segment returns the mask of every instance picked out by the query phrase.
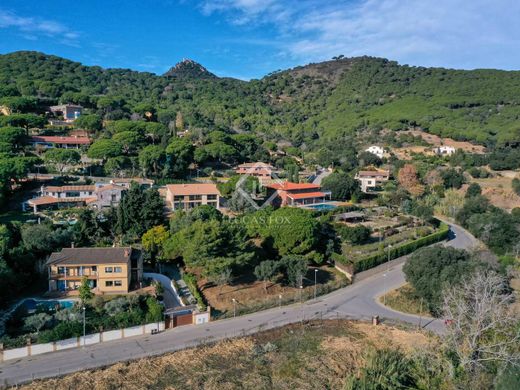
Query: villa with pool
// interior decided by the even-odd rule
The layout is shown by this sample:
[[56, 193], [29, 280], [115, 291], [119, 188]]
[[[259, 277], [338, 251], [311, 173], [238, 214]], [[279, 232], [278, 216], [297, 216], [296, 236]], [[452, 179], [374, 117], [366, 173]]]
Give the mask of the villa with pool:
[[81, 285], [83, 278], [87, 278], [94, 294], [117, 294], [128, 293], [131, 289], [139, 288], [143, 275], [143, 260], [141, 251], [128, 247], [102, 247], [100, 248], [65, 248], [58, 252], [52, 253], [46, 263], [48, 270], [49, 292], [64, 293], [74, 295]]

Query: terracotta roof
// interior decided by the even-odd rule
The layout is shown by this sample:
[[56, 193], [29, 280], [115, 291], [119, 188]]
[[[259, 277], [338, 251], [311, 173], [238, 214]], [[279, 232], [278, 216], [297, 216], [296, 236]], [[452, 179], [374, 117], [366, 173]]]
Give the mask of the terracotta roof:
[[96, 190], [96, 186], [94, 185], [71, 185], [69, 186], [45, 186], [44, 185], [43, 190], [53, 192], [78, 191], [88, 191], [92, 192]]
[[81, 197], [63, 198], [58, 198], [50, 196], [43, 196], [41, 197], [34, 198], [27, 201], [29, 205], [36, 206], [63, 203], [68, 203], [81, 202], [90, 203], [98, 199], [94, 197], [87, 197], [79, 198]]
[[389, 171], [359, 171], [358, 174], [359, 177], [377, 177], [381, 176], [385, 177], [389, 177]]
[[154, 181], [150, 179], [140, 178], [115, 178], [110, 180], [111, 183], [128, 183], [135, 182], [139, 184], [152, 184], [155, 182]]
[[96, 192], [101, 192], [109, 190], [118, 190], [125, 191], [128, 189], [125, 187], [120, 185], [112, 184], [108, 184], [96, 188]]
[[308, 192], [310, 193], [306, 193], [290, 194], [292, 193], [287, 194], [288, 197], [292, 199], [304, 199], [313, 198], [324, 197], [327, 195], [323, 192]]
[[107, 264], [116, 263], [114, 264], [128, 263], [132, 256], [138, 255], [138, 251], [134, 250], [130, 247], [103, 247], [99, 248], [65, 248], [58, 252], [52, 253], [47, 261], [48, 265], [52, 264], [59, 265], [103, 264]]
[[258, 174], [262, 174], [269, 175], [273, 172], [269, 169], [263, 168], [256, 169], [254, 168], [238, 168], [237, 171], [243, 171], [247, 174], [252, 174], [250, 175]]
[[252, 163], [244, 163], [237, 166], [237, 168], [243, 168], [247, 169], [252, 168], [264, 168], [275, 169], [271, 165], [266, 163], [260, 162], [256, 162]]
[[272, 189], [290, 191], [294, 190], [313, 189], [321, 189], [320, 185], [315, 184], [311, 183], [300, 183], [284, 182], [282, 183], [276, 183], [268, 184], [267, 187]]
[[167, 185], [167, 191], [175, 195], [195, 195], [212, 194], [221, 195], [216, 185], [212, 183], [192, 183], [190, 184], [171, 184]]
[[50, 109], [53, 110], [59, 110], [67, 107], [68, 108], [80, 108], [82, 109], [83, 107], [79, 105], [69, 104], [62, 104], [60, 105], [50, 106]]
[[40, 142], [60, 144], [89, 145], [91, 142], [90, 138], [85, 137], [67, 136], [32, 136], [31, 139], [32, 142]]

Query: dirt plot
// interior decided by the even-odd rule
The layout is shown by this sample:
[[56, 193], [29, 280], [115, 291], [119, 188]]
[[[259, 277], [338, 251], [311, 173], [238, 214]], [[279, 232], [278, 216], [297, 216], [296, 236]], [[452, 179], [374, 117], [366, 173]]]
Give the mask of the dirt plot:
[[313, 295], [314, 291], [314, 269], [319, 270], [316, 274], [317, 286], [318, 291], [325, 288], [329, 290], [336, 289], [347, 284], [344, 275], [328, 265], [315, 268], [310, 268], [304, 280], [304, 287], [301, 292], [298, 288], [277, 283], [267, 282], [267, 290], [263, 281], [254, 281], [252, 274], [250, 277], [244, 276], [230, 285], [216, 286], [208, 283], [203, 279], [199, 281], [199, 286], [207, 301], [210, 306], [218, 311], [223, 312], [232, 313], [234, 304], [232, 299], [236, 300], [236, 308], [237, 312], [251, 311], [248, 309], [274, 306], [278, 305], [280, 300], [281, 295], [282, 304], [298, 301], [301, 293], [304, 298]]
[[410, 130], [399, 132], [402, 134], [410, 134], [414, 136], [419, 136], [428, 143], [433, 146], [451, 146], [457, 149], [461, 149], [467, 152], [481, 154], [485, 154], [485, 147], [481, 145], [476, 145], [469, 142], [461, 141], [456, 141], [450, 138], [442, 138], [436, 135], [432, 134], [419, 130]]
[[[494, 173], [498, 176], [482, 179], [474, 179], [470, 180], [477, 183], [481, 186], [483, 195], [495, 206], [509, 211], [516, 207], [520, 207], [520, 196], [515, 193], [512, 188], [512, 180], [515, 176], [520, 178], [520, 172], [509, 171], [507, 172]], [[467, 187], [466, 185], [463, 190]]]
[[412, 160], [413, 154], [417, 154], [421, 153], [427, 155], [431, 155], [435, 154], [430, 150], [430, 148], [423, 146], [410, 146], [408, 147], [395, 148], [391, 151], [396, 155], [398, 159], [403, 160]]
[[359, 368], [365, 365], [364, 352], [369, 348], [381, 349], [386, 348], [399, 349], [408, 355], [421, 350], [435, 351], [438, 346], [437, 341], [423, 333], [383, 325], [374, 327], [366, 323], [338, 320], [331, 320], [292, 325], [260, 333], [250, 337], [234, 339], [155, 357], [124, 363], [120, 363], [102, 369], [83, 371], [60, 378], [37, 381], [20, 388], [33, 390], [98, 389], [213, 389], [342, 389], [345, 385], [346, 378], [356, 373]]

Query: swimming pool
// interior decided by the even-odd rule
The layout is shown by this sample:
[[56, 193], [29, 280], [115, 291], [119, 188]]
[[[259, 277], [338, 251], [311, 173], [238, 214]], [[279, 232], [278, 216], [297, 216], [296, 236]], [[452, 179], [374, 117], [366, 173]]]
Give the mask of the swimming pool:
[[72, 308], [75, 302], [74, 300], [40, 300], [32, 298], [28, 298], [22, 302], [21, 306], [26, 309], [28, 313], [34, 312], [38, 306], [42, 306], [48, 309], [54, 309], [58, 306], [61, 309]]
[[336, 204], [322, 203], [320, 204], [310, 205], [306, 207], [316, 210], [331, 210], [337, 208]]

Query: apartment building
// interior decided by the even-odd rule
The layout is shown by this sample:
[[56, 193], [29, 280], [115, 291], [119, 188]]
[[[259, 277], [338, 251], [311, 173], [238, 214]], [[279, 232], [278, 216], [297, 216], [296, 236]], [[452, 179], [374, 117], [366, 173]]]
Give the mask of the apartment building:
[[87, 278], [94, 294], [115, 294], [128, 293], [131, 289], [140, 287], [143, 273], [143, 261], [141, 251], [128, 247], [108, 247], [106, 248], [65, 248], [58, 252], [52, 253], [46, 263], [48, 270], [48, 286], [50, 292], [70, 292], [76, 290], [80, 287], [83, 278]]
[[166, 200], [169, 206], [174, 210], [180, 210], [178, 209], [188, 210], [201, 205], [210, 205], [220, 210], [220, 193], [216, 185], [212, 183], [191, 183], [189, 184], [171, 184], [166, 186]]

